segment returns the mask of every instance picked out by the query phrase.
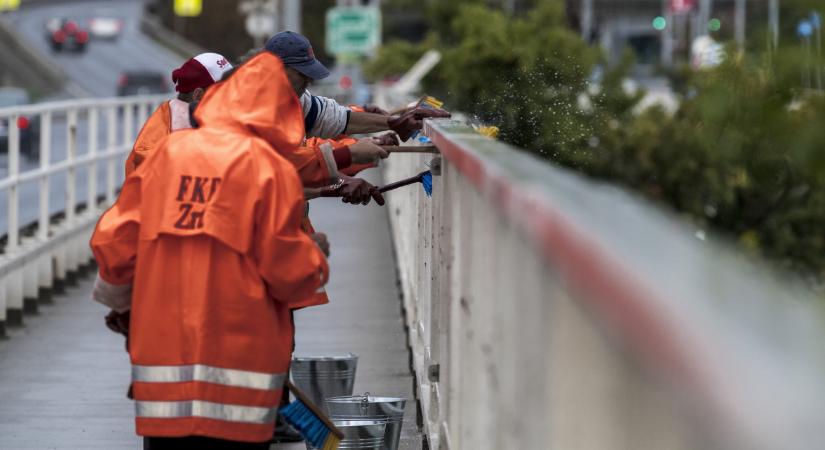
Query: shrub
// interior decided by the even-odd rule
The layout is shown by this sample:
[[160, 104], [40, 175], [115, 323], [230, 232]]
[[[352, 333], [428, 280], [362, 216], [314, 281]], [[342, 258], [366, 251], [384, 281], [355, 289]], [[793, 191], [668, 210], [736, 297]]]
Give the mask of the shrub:
[[[438, 29], [426, 45], [392, 44], [400, 56], [413, 58], [429, 46], [438, 46], [445, 56], [435, 72], [425, 80], [427, 91], [443, 98], [450, 107], [474, 114], [478, 120], [500, 126], [502, 139], [594, 177], [616, 181], [631, 187], [685, 215], [698, 225], [732, 235], [750, 252], [765, 255], [783, 265], [821, 279], [825, 276], [825, 181], [825, 96], [800, 90], [800, 73], [805, 55], [786, 37], [787, 47], [768, 55], [751, 54], [749, 58], [732, 53], [719, 68], [700, 72], [679, 71], [679, 91], [686, 93], [674, 115], [656, 107], [642, 112], [635, 110], [644, 92], [628, 92], [623, 85], [632, 57], [605, 72], [595, 84], [587, 81], [604, 66], [597, 51], [589, 47], [566, 27], [561, 0], [540, 2], [527, 15], [512, 17], [475, 1], [450, 3], [453, 17], [448, 28]], [[398, 70], [412, 63], [390, 59], [389, 51], [372, 64]], [[804, 11], [809, 0], [784, 1], [783, 12]]]

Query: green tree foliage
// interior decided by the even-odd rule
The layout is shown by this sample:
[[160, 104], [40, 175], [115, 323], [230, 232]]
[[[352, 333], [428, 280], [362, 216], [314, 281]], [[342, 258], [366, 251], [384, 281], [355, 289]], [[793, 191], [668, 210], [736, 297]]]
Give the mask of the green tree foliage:
[[373, 81], [377, 81], [389, 78], [397, 77], [405, 73], [411, 66], [416, 61], [430, 48], [436, 43], [433, 39], [417, 44], [402, 40], [393, 40], [381, 46], [378, 51], [376, 57], [366, 62], [363, 67], [364, 74], [369, 79]]
[[612, 161], [601, 174], [639, 189], [684, 213], [701, 225], [706, 225], [737, 237], [747, 249], [766, 255], [789, 267], [819, 276], [825, 275], [825, 242], [820, 231], [825, 224], [825, 165], [821, 164], [825, 135], [820, 124], [825, 123], [825, 103], [820, 96], [799, 98], [798, 73], [794, 78], [776, 69], [786, 63], [747, 63], [744, 58], [732, 58], [717, 69], [694, 77], [695, 96], [684, 100], [676, 114], [671, 118], [656, 109], [631, 118], [620, 137], [597, 151], [608, 154], [618, 151], [622, 159], [636, 165], [635, 170]]
[[[585, 45], [566, 24], [562, 0], [537, 1], [529, 12], [510, 16], [484, 1], [435, 2], [428, 11], [434, 26], [428, 42], [421, 44], [392, 43], [371, 64], [371, 74], [377, 77], [403, 73], [427, 48], [440, 48], [443, 61], [425, 81], [425, 90], [447, 101], [451, 108], [474, 114], [479, 121], [500, 126], [502, 139], [594, 177], [623, 183], [680, 212], [697, 224], [734, 236], [749, 251], [770, 257], [783, 265], [820, 278], [825, 277], [825, 173], [825, 95], [801, 89], [801, 75], [809, 57], [801, 49], [794, 29], [783, 29], [782, 46], [778, 51], [751, 52], [747, 57], [735, 54], [733, 45], [726, 61], [715, 70], [679, 71], [678, 91], [683, 94], [675, 114], [657, 107], [641, 111], [637, 108], [644, 92], [633, 92], [624, 86], [633, 57], [627, 56], [621, 65], [607, 69], [598, 51]], [[789, 0], [782, 2], [783, 24], [795, 24], [822, 1], [818, 0]]]

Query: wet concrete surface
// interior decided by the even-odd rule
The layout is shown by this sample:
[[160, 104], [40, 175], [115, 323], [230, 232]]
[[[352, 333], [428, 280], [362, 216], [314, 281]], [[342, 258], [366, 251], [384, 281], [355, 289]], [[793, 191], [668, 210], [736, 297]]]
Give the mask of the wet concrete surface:
[[[103, 322], [106, 309], [90, 300], [91, 276], [53, 299], [54, 304], [41, 307], [39, 316], [27, 316], [23, 327], [10, 330], [10, 339], [0, 342], [0, 449], [99, 449], [113, 450], [142, 448], [140, 438], [134, 435], [132, 403], [125, 396], [130, 370], [122, 338], [106, 329]], [[332, 246], [330, 283], [327, 287], [331, 300], [330, 304], [296, 312], [297, 344], [296, 355], [331, 355], [352, 352], [360, 356], [354, 392], [410, 398], [405, 416], [401, 447], [405, 450], [421, 448], [421, 437], [416, 425], [412, 382], [386, 211], [378, 206], [351, 206], [334, 199], [320, 199], [312, 202], [311, 214], [317, 230], [328, 233]], [[272, 446], [280, 450], [304, 449], [304, 444]]]

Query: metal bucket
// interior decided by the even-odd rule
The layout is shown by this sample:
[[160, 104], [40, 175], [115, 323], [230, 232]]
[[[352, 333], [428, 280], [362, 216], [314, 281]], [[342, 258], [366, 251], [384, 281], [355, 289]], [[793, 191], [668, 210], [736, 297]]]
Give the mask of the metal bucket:
[[[338, 448], [343, 449], [374, 450], [380, 450], [383, 448], [385, 432], [387, 426], [385, 422], [380, 420], [375, 420], [343, 421], [333, 420], [333, 422], [345, 435]], [[316, 449], [306, 442], [307, 449], [312, 450]]]
[[351, 353], [340, 356], [304, 357], [293, 357], [290, 371], [292, 379], [296, 386], [304, 392], [319, 408], [323, 408], [324, 400], [329, 397], [352, 395], [358, 359], [357, 355]]
[[399, 445], [406, 399], [395, 397], [376, 397], [367, 393], [360, 396], [346, 396], [326, 398], [326, 406], [332, 420], [380, 420], [386, 422], [387, 426], [384, 442], [382, 450], [397, 450]]

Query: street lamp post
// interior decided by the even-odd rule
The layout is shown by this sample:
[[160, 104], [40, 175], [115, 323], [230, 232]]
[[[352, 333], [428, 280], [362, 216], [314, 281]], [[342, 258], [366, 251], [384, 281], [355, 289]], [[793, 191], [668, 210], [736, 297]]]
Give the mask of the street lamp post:
[[675, 24], [673, 10], [671, 6], [671, 0], [662, 0], [662, 15], [665, 19], [665, 28], [662, 33], [662, 38], [661, 59], [664, 66], [671, 67], [673, 63], [674, 41], [674, 36]]
[[581, 7], [581, 36], [585, 41], [589, 43], [591, 38], [593, 23], [593, 0], [582, 0]]
[[769, 0], [769, 25], [771, 40], [770, 45], [772, 49], [778, 48], [779, 38], [779, 0]]
[[803, 67], [802, 79], [803, 89], [809, 89], [813, 87], [812, 73], [814, 68], [811, 64], [812, 60], [811, 49], [812, 45], [811, 38], [814, 32], [814, 27], [811, 21], [804, 19], [799, 22], [797, 29], [797, 33], [801, 40], [805, 56], [805, 61]]
[[735, 9], [735, 38], [739, 51], [743, 52], [745, 47], [746, 31], [746, 0], [736, 0]]
[[694, 28], [692, 35], [694, 39], [708, 34], [708, 24], [710, 20], [711, 12], [713, 7], [712, 0], [700, 0], [698, 12], [697, 11]]
[[283, 22], [280, 30], [289, 30], [297, 33], [301, 33], [301, 0], [281, 0], [282, 6], [282, 14]]
[[818, 91], [823, 89], [822, 72], [822, 35], [821, 37], [822, 20], [821, 15], [815, 11], [811, 13], [811, 21], [816, 31], [817, 47], [817, 57], [815, 63], [816, 67], [817, 87]]

